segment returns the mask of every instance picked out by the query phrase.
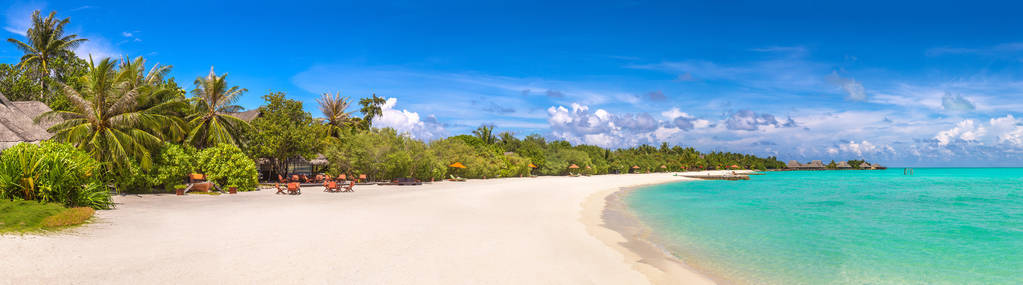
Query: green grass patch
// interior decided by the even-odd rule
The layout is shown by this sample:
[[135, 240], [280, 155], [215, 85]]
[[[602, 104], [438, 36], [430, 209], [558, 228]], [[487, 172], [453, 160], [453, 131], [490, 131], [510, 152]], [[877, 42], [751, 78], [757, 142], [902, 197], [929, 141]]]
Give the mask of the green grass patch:
[[36, 232], [48, 230], [54, 230], [81, 224], [87, 221], [96, 212], [92, 209], [83, 207], [75, 208], [66, 208], [57, 203], [42, 203], [35, 201], [20, 201], [0, 200], [0, 233], [17, 233]]
[[67, 209], [55, 215], [46, 218], [42, 220], [41, 225], [45, 228], [54, 228], [72, 226], [81, 224], [85, 222], [94, 215], [95, 211], [94, 209], [86, 207], [76, 207]]

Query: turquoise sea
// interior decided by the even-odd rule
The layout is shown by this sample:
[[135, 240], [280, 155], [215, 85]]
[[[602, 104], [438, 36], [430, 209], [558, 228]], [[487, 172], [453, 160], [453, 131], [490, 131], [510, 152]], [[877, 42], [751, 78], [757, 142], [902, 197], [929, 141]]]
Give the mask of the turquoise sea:
[[638, 189], [625, 197], [625, 203], [653, 232], [653, 240], [699, 271], [726, 283], [755, 284], [1023, 284], [1023, 168], [917, 168], [912, 176], [904, 175], [901, 169], [866, 171], [817, 171], [771, 172], [748, 181], [692, 181], [652, 186]]

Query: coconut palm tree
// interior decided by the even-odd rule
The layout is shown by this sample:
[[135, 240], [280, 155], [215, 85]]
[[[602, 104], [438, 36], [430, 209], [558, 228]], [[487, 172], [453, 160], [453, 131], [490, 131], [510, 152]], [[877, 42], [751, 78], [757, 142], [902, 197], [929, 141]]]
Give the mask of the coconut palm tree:
[[478, 138], [485, 144], [489, 145], [495, 143], [497, 138], [493, 135], [493, 131], [495, 127], [492, 125], [483, 124], [471, 133]]
[[197, 147], [202, 148], [222, 143], [238, 145], [238, 138], [243, 130], [251, 127], [248, 123], [230, 114], [243, 110], [240, 106], [234, 104], [247, 89], [236, 86], [228, 87], [225, 74], [218, 76], [211, 65], [210, 73], [205, 77], [199, 77], [195, 81], [196, 88], [191, 91], [195, 98], [194, 113], [187, 117], [190, 130], [186, 141]]
[[350, 121], [352, 112], [346, 111], [350, 105], [350, 97], [341, 97], [339, 92], [333, 95], [324, 92], [321, 97], [316, 101], [320, 104], [320, 108], [327, 121], [326, 136], [331, 137], [329, 136], [339, 137], [344, 128], [345, 125]]
[[164, 110], [164, 115], [171, 115], [175, 120], [175, 124], [164, 126], [160, 129], [165, 135], [165, 139], [177, 143], [184, 139], [186, 126], [180, 118], [185, 116], [187, 109], [183, 92], [174, 84], [170, 84], [164, 79], [173, 66], [156, 64], [146, 71], [146, 59], [140, 56], [130, 60], [126, 57], [120, 62], [117, 80], [137, 90], [137, 107], [143, 109], [159, 105], [166, 102], [176, 102], [175, 107]]
[[76, 34], [64, 35], [64, 26], [69, 23], [69, 18], [55, 19], [55, 11], [51, 12], [46, 18], [40, 18], [40, 10], [35, 10], [32, 15], [32, 25], [26, 32], [27, 43], [10, 37], [7, 41], [15, 44], [24, 54], [17, 65], [21, 68], [30, 68], [36, 71], [42, 89], [40, 97], [44, 96], [46, 90], [45, 79], [50, 76], [52, 61], [56, 59], [67, 59], [75, 56], [72, 50], [88, 39], [80, 38]]
[[[90, 58], [90, 67], [83, 79], [84, 85], [77, 90], [63, 83], [59, 83], [72, 105], [69, 111], [56, 110], [44, 113], [37, 120], [56, 117], [64, 120], [48, 129], [54, 133], [53, 140], [70, 143], [85, 151], [102, 163], [110, 170], [124, 167], [136, 158], [143, 168], [148, 168], [151, 163], [150, 149], [159, 145], [165, 136], [161, 129], [181, 125], [181, 120], [173, 116], [163, 115], [166, 110], [175, 108], [184, 103], [180, 101], [167, 101], [145, 109], [139, 109], [137, 104], [141, 88], [123, 80], [130, 77], [124, 73], [133, 71], [129, 69], [117, 70], [117, 61], [106, 58], [94, 64]], [[184, 132], [179, 129], [178, 133]]]

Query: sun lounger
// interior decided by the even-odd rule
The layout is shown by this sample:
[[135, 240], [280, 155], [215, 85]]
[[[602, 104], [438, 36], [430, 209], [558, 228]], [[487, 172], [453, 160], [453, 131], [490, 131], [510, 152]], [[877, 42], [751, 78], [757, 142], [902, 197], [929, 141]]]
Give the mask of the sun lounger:
[[287, 186], [288, 194], [294, 195], [301, 194], [301, 188], [299, 182], [289, 182]]
[[465, 182], [466, 180], [466, 179], [461, 177], [457, 177], [453, 175], [448, 175], [451, 177], [447, 180], [451, 181], [460, 182]]
[[348, 185], [342, 186], [341, 192], [354, 192], [354, 188], [355, 182], [353, 181], [349, 181]]
[[277, 190], [275, 194], [287, 194], [284, 187], [281, 187], [280, 183], [276, 183], [274, 187], [275, 187], [276, 191]]
[[334, 181], [328, 181], [324, 183], [324, 191], [333, 193], [336, 192], [340, 192], [341, 190], [338, 184], [338, 182]]

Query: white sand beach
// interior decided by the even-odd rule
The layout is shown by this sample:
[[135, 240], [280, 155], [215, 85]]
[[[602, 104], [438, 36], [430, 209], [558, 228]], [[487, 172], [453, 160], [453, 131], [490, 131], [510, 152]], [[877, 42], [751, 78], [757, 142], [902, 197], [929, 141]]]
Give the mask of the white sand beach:
[[0, 283], [15, 284], [180, 284], [209, 283], [246, 284], [256, 283], [419, 284], [701, 284], [713, 282], [676, 263], [655, 261], [623, 246], [624, 236], [601, 225], [605, 198], [623, 187], [686, 180], [666, 173], [583, 177], [554, 177], [471, 180], [467, 182], [441, 182], [419, 186], [356, 186], [356, 193], [324, 193], [320, 187], [304, 188], [302, 196], [276, 195], [270, 190], [227, 195], [166, 195], [116, 196], [117, 209], [99, 212], [92, 223], [57, 235], [0, 236]]

